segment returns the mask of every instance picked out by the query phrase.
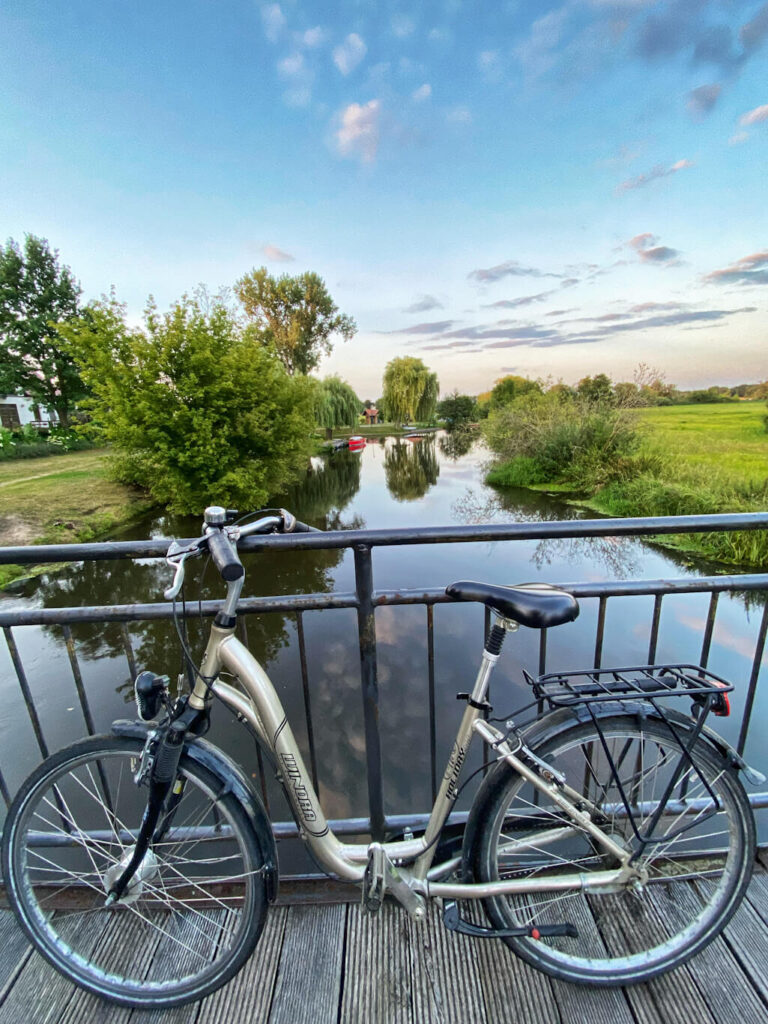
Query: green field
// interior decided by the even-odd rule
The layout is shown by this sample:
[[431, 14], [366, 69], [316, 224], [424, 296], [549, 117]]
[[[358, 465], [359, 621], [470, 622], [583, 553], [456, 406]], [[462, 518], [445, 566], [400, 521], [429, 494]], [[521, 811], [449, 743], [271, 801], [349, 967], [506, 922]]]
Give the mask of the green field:
[[[108, 478], [105, 451], [87, 451], [47, 458], [0, 461], [0, 546], [11, 546], [45, 542], [62, 543], [94, 539], [148, 511], [153, 505], [142, 492], [115, 482]], [[0, 566], [0, 587], [18, 576], [30, 574], [28, 567]]]
[[685, 476], [703, 476], [722, 483], [754, 485], [764, 483], [768, 477], [768, 435], [762, 419], [768, 412], [764, 402], [732, 403], [659, 407], [640, 410], [638, 414], [645, 449], [673, 459]]
[[[641, 436], [641, 454], [649, 456], [650, 468], [638, 476], [608, 484], [589, 501], [590, 506], [613, 516], [649, 516], [768, 511], [768, 435], [763, 422], [767, 410], [763, 402], [662, 407], [642, 410], [637, 415]], [[701, 554], [726, 564], [765, 568], [768, 564], [768, 530], [735, 533], [716, 533], [660, 538], [660, 543]]]

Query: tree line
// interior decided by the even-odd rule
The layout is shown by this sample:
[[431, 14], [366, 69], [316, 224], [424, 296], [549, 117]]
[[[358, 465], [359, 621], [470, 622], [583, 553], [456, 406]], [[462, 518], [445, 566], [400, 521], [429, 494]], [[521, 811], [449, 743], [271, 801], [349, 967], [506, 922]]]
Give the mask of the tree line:
[[[311, 375], [338, 338], [348, 342], [358, 330], [353, 318], [339, 310], [319, 274], [271, 276], [265, 267], [255, 268], [235, 282], [233, 290], [212, 294], [202, 287], [160, 312], [150, 296], [140, 327], [129, 322], [126, 308], [113, 294], [85, 303], [79, 282], [46, 240], [29, 234], [21, 245], [12, 240], [0, 248], [0, 394], [28, 396], [33, 403], [52, 411], [63, 429], [74, 423], [78, 432], [110, 447], [115, 478], [147, 489], [158, 501], [179, 512], [196, 511], [212, 500], [247, 507], [259, 505], [297, 478], [315, 447], [314, 427], [356, 427], [364, 406], [351, 386], [336, 375], [320, 380]], [[380, 409], [389, 421], [430, 420], [434, 415], [439, 387], [437, 377], [420, 360], [406, 357], [390, 361], [385, 371]]]

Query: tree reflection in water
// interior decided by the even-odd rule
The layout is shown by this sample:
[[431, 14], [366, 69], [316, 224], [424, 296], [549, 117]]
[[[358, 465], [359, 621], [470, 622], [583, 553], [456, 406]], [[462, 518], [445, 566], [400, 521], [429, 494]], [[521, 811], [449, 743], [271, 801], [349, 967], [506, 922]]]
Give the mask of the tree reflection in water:
[[[93, 561], [74, 565], [34, 581], [35, 593], [45, 607], [133, 604], [161, 601], [163, 590], [171, 584], [172, 572], [162, 561], [128, 560], [118, 562]], [[276, 506], [289, 508], [305, 521], [324, 530], [355, 529], [365, 525], [359, 516], [344, 517], [344, 511], [360, 487], [360, 459], [354, 453], [340, 452], [326, 459], [315, 459], [302, 480], [275, 500]], [[344, 550], [306, 550], [299, 552], [262, 553], [243, 556], [247, 576], [246, 595], [328, 593], [333, 588], [333, 572], [343, 557]], [[129, 623], [137, 664], [173, 676], [180, 665], [179, 647], [173, 624], [166, 619]], [[277, 612], [247, 617], [248, 644], [256, 657], [267, 665], [289, 641], [288, 616]], [[78, 655], [87, 659], [124, 655], [123, 638], [119, 624], [78, 624], [76, 632]], [[188, 609], [199, 601], [223, 597], [222, 583], [206, 559], [187, 563], [186, 601]], [[200, 534], [200, 519], [164, 516], [135, 525], [129, 533], [136, 537], [157, 536], [188, 537]], [[211, 621], [187, 620], [193, 651], [204, 639]], [[130, 681], [124, 686], [126, 700], [133, 699]], [[44, 627], [58, 638], [61, 627]]]
[[[478, 496], [472, 488], [467, 488], [465, 494], [452, 505], [452, 513], [461, 523], [472, 524], [543, 522], [574, 518], [572, 508], [553, 504], [551, 497], [539, 496], [536, 492], [514, 488], [499, 489], [492, 495]], [[586, 559], [606, 569], [616, 578], [626, 578], [638, 572], [642, 553], [642, 543], [632, 538], [600, 537], [584, 538], [548, 538], [537, 541], [530, 560], [538, 568], [555, 563], [575, 563]]]
[[385, 449], [384, 468], [387, 488], [394, 499], [401, 502], [413, 501], [422, 498], [437, 482], [440, 470], [433, 436], [419, 440], [409, 441], [397, 441]]
[[461, 458], [469, 453], [479, 436], [477, 430], [468, 429], [458, 429], [439, 438], [439, 446], [441, 453], [454, 462]]

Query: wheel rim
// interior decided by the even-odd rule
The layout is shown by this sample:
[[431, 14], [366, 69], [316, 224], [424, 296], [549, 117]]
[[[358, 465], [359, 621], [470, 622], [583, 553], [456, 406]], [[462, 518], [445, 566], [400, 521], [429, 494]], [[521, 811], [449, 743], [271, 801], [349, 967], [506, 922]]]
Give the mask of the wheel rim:
[[211, 782], [187, 766], [180, 771], [183, 790], [169, 831], [142, 862], [129, 900], [107, 909], [104, 905], [108, 885], [127, 860], [146, 805], [147, 790], [132, 781], [140, 759], [135, 747], [87, 752], [58, 766], [39, 781], [27, 798], [13, 834], [14, 888], [18, 907], [45, 954], [84, 985], [108, 995], [141, 998], [144, 1003], [168, 994], [212, 985], [238, 951], [254, 911], [260, 873], [227, 801], [219, 800]]
[[[577, 891], [540, 893], [490, 900], [489, 908], [498, 925], [525, 926], [572, 923], [579, 932], [578, 938], [556, 937], [517, 940], [516, 947], [534, 959], [545, 960], [566, 972], [616, 977], [664, 969], [685, 951], [688, 955], [715, 935], [732, 910], [743, 874], [745, 841], [743, 820], [723, 765], [717, 765], [696, 749], [696, 770], [689, 763], [671, 796], [678, 800], [660, 820], [652, 835], [663, 840], [647, 847], [637, 860], [648, 873], [648, 884], [641, 890], [588, 893]], [[617, 867], [617, 862], [553, 805], [538, 801], [531, 786], [521, 781], [501, 802], [495, 818], [485, 866], [490, 878], [508, 878], [572, 872], [586, 873]], [[643, 833], [681, 755], [674, 738], [651, 726], [641, 730], [631, 727], [611, 730], [604, 738], [632, 807], [637, 810], [638, 830]], [[538, 752], [567, 777], [568, 781], [606, 814], [605, 830], [624, 847], [635, 852], [640, 847], [615, 782], [597, 783], [611, 777], [605, 749], [593, 729], [589, 738], [583, 730], [557, 739]], [[700, 771], [719, 800], [720, 812], [714, 806]]]

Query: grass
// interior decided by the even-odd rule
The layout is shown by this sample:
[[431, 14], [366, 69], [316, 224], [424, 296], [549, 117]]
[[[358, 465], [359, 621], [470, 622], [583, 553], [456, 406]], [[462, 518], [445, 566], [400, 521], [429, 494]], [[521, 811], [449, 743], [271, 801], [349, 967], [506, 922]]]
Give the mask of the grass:
[[[578, 503], [608, 515], [621, 517], [704, 514], [768, 510], [768, 434], [763, 423], [766, 412], [764, 401], [649, 408], [636, 412], [641, 448], [629, 463], [630, 471], [597, 490], [578, 498]], [[704, 556], [724, 564], [768, 568], [768, 531], [744, 531], [740, 532], [666, 536], [655, 538], [659, 544]], [[540, 482], [533, 461], [520, 458], [493, 468], [487, 478], [489, 483], [527, 487], [549, 491], [567, 491], [563, 481]]]
[[643, 409], [638, 414], [645, 450], [671, 457], [684, 475], [704, 473], [721, 484], [738, 486], [764, 483], [768, 475], [768, 436], [762, 420], [768, 412], [764, 402], [740, 402], [731, 404], [673, 406]]
[[[612, 483], [596, 494], [588, 504], [600, 511], [620, 516], [684, 515], [768, 510], [768, 436], [763, 423], [766, 408], [763, 402], [650, 408], [639, 413], [643, 452], [659, 461], [658, 472]], [[657, 538], [659, 543], [681, 550], [703, 555], [722, 563], [764, 568], [768, 565], [768, 531], [745, 531], [736, 533], [713, 533]]]
[[[86, 451], [28, 461], [0, 462], [0, 546], [45, 543], [62, 543], [93, 540], [147, 512], [154, 505], [145, 493], [110, 480], [107, 471], [105, 451]], [[35, 574], [28, 566], [0, 565], [0, 587], [17, 578]]]

